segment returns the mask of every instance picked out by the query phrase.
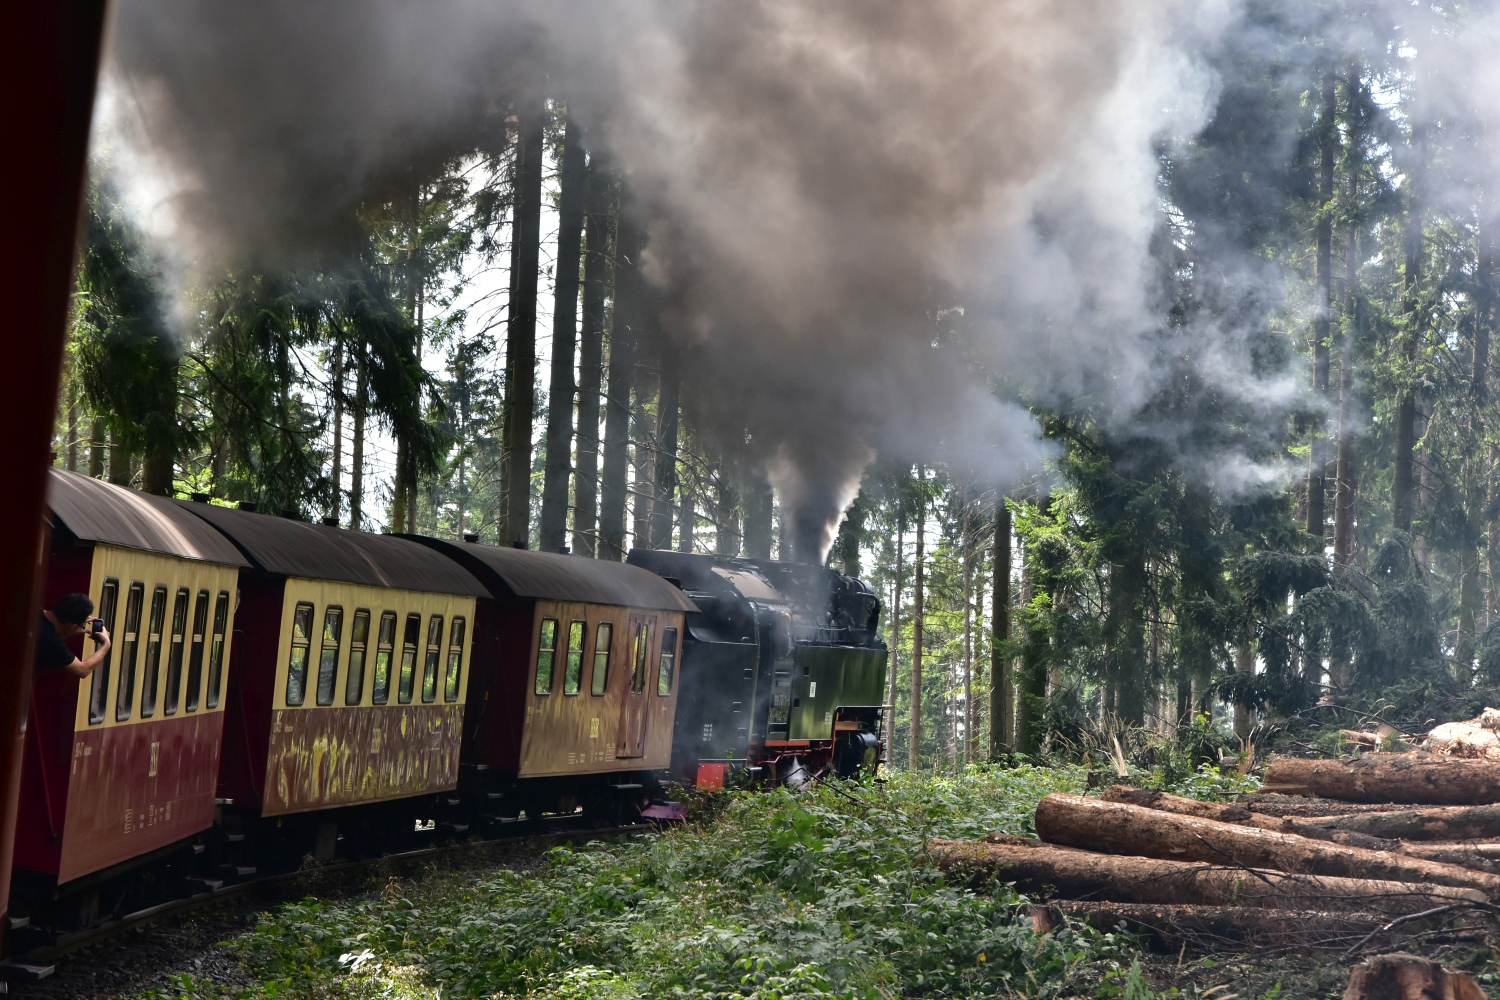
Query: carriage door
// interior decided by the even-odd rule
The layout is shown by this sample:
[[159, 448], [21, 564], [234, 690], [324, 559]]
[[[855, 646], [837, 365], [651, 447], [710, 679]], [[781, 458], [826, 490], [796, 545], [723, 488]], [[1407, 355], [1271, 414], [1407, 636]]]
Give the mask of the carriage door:
[[617, 758], [637, 758], [643, 756], [648, 718], [650, 675], [654, 659], [651, 654], [656, 631], [656, 615], [630, 614], [629, 621], [627, 654], [630, 667], [627, 686], [622, 705], [622, 717], [616, 754]]

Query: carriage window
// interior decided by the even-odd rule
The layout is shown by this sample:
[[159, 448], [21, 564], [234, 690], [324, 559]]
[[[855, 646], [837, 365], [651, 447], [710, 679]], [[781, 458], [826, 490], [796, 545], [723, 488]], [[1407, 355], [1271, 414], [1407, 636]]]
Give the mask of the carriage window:
[[166, 695], [163, 714], [172, 715], [178, 711], [181, 692], [185, 640], [188, 618], [190, 592], [186, 587], [178, 588], [174, 604], [168, 659]]
[[422, 687], [422, 702], [429, 703], [436, 700], [438, 673], [440, 663], [444, 618], [440, 615], [432, 615], [429, 621]]
[[362, 699], [364, 670], [370, 618], [370, 611], [359, 608], [353, 618], [345, 701], [346, 705], [359, 705]]
[[200, 590], [197, 596], [194, 610], [185, 701], [185, 710], [189, 712], [196, 711], [199, 706], [202, 680], [205, 639], [205, 634], [207, 630], [210, 595], [207, 590]]
[[167, 590], [165, 586], [158, 585], [154, 589], [148, 628], [142, 686], [141, 717], [145, 719], [154, 715], [156, 707], [162, 636], [165, 621]]
[[445, 679], [444, 700], [453, 703], [458, 699], [463, 646], [465, 638], [465, 620], [461, 617], [454, 617], [451, 624], [448, 649], [447, 670]]
[[305, 700], [305, 689], [314, 606], [306, 602], [295, 605], [285, 700], [288, 706], [301, 706]]
[[[94, 725], [104, 722], [107, 706], [108, 688], [113, 646], [90, 676], [91, 687], [89, 702], [89, 724]], [[98, 611], [98, 615], [113, 640], [119, 584], [117, 579], [106, 579], [102, 587]]]
[[397, 621], [397, 616], [393, 611], [381, 614], [372, 688], [372, 703], [378, 705], [386, 704], [389, 696], [392, 662]]
[[223, 671], [224, 648], [228, 625], [229, 595], [228, 591], [220, 591], [216, 599], [212, 639], [210, 648], [208, 689], [206, 704], [209, 709], [217, 708], [220, 699]]
[[414, 683], [417, 647], [421, 637], [421, 614], [412, 613], [408, 615], [404, 631], [402, 655], [398, 691], [398, 701], [403, 704], [409, 703], [412, 699]]
[[649, 654], [649, 625], [643, 622], [637, 623], [633, 649], [633, 663], [630, 687], [631, 694], [640, 694], [645, 690], [648, 658]]
[[678, 631], [675, 627], [663, 628], [659, 662], [658, 681], [658, 694], [665, 697], [672, 693], [676, 654], [677, 637]]
[[612, 641], [612, 622], [600, 622], [597, 627], [594, 649], [594, 658], [591, 685], [591, 695], [602, 696], [606, 691]]
[[556, 640], [559, 621], [553, 618], [543, 618], [540, 628], [535, 685], [535, 694], [540, 695], [549, 695], [551, 690], [555, 663]]
[[582, 660], [586, 629], [586, 622], [582, 620], [572, 620], [569, 628], [564, 680], [564, 695], [577, 695], [580, 689]]
[[144, 585], [140, 582], [132, 582], [128, 593], [120, 665], [117, 686], [116, 709], [116, 721], [127, 721], [132, 715], [136, 664], [139, 645], [139, 634], [144, 598]]
[[341, 641], [343, 612], [341, 607], [331, 605], [326, 608], [318, 673], [316, 703], [320, 706], [327, 706], [333, 704], [338, 660]]

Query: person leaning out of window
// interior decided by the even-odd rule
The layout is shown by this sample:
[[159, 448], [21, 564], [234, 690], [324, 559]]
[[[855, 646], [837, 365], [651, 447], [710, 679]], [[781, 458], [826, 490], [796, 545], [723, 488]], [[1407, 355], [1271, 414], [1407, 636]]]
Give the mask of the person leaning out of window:
[[[91, 617], [95, 606], [86, 594], [74, 593], [65, 596], [55, 603], [52, 609], [42, 612], [39, 620], [35, 651], [35, 672], [39, 674], [60, 669], [80, 678], [86, 678], [102, 663], [111, 647], [111, 640], [102, 620]], [[67, 640], [83, 634], [89, 635], [96, 644], [95, 651], [86, 658], [80, 659], [66, 645]]]

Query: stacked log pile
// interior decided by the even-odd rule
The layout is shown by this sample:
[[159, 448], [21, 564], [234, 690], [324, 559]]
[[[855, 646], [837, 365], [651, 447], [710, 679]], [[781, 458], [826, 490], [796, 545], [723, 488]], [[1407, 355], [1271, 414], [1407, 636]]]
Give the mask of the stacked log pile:
[[1040, 904], [1032, 917], [1044, 929], [1067, 917], [1105, 929], [1130, 924], [1167, 948], [1333, 948], [1350, 957], [1403, 940], [1482, 940], [1500, 901], [1500, 760], [1433, 758], [1425, 754], [1385, 754], [1353, 761], [1278, 760], [1266, 770], [1266, 792], [1235, 803], [1202, 802], [1151, 790], [1115, 787], [1100, 798], [1050, 794], [1036, 807], [1037, 840], [991, 835], [980, 842], [935, 841], [931, 849], [942, 867], [978, 886], [1008, 883]]

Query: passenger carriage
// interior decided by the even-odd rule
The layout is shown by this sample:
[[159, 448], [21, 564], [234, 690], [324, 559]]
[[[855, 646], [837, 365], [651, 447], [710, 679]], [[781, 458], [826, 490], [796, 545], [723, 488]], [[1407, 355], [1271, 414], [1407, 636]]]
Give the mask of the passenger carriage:
[[[217, 532], [170, 501], [53, 468], [49, 488], [50, 547], [42, 607], [74, 591], [89, 594], [114, 641], [108, 656], [86, 681], [59, 669], [36, 678], [29, 707], [15, 855], [17, 894], [39, 907], [63, 896], [80, 896], [78, 919], [87, 922], [100, 902], [99, 889], [134, 867], [176, 852], [192, 857], [189, 841], [213, 825], [221, 739], [231, 670], [238, 573], [246, 563], [240, 552]], [[133, 903], [130, 887], [112, 883], [102, 901], [107, 911]], [[74, 639], [75, 655], [93, 651], [92, 641]]]
[[647, 571], [612, 561], [412, 536], [471, 572], [489, 591], [476, 610], [474, 665], [470, 673], [464, 754], [464, 787], [471, 808], [496, 820], [570, 814], [581, 808], [605, 819], [626, 816], [643, 804], [670, 762], [673, 727], [677, 710], [684, 615], [696, 607], [676, 586]]
[[[333, 856], [339, 827], [371, 840], [365, 848], [376, 851], [414, 830], [416, 821], [432, 825], [443, 807], [439, 797], [457, 787], [476, 601], [486, 591], [465, 569], [431, 549], [400, 537], [357, 532], [211, 504], [175, 501], [182, 510], [214, 527], [236, 546], [250, 564], [241, 580], [242, 602], [219, 787], [229, 838], [243, 836], [235, 828], [259, 819], [280, 826], [280, 860], [300, 858], [305, 847], [324, 858]], [[231, 867], [242, 870], [250, 859], [230, 857]]]

